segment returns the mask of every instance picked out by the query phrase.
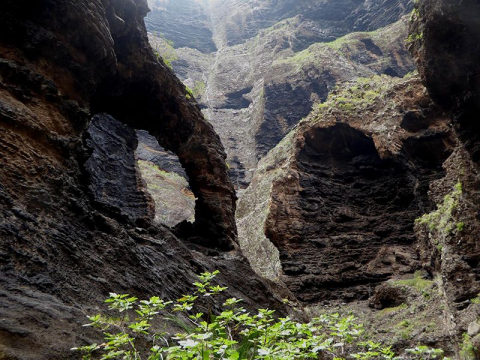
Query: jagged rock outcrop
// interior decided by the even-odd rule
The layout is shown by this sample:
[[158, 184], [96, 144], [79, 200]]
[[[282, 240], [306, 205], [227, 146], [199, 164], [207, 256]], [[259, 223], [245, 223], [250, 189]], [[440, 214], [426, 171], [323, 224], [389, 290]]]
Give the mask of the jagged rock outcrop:
[[476, 163], [480, 160], [479, 137], [480, 130], [476, 120], [480, 107], [480, 73], [478, 61], [480, 57], [480, 48], [479, 44], [480, 34], [480, 4], [474, 0], [465, 1], [443, 0], [441, 1], [422, 1], [415, 11], [409, 37], [411, 44], [411, 50], [423, 81], [433, 99], [443, 108], [450, 112], [458, 128], [459, 135]]
[[[209, 19], [218, 51], [211, 53], [201, 53], [202, 49], [193, 45], [189, 48], [173, 48], [160, 38], [152, 41], [158, 45], [159, 53], [170, 60], [176, 73], [193, 91], [194, 96], [199, 100], [206, 116], [212, 123], [219, 134], [226, 149], [231, 176], [239, 193], [248, 185], [259, 160], [287, 134], [290, 129], [309, 113], [314, 102], [325, 100], [329, 92], [337, 83], [358, 77], [385, 73], [396, 76], [402, 76], [413, 69], [413, 62], [404, 47], [407, 22], [406, 18], [391, 26], [412, 9], [409, 1], [375, 1], [358, 3], [353, 1], [320, 1], [316, 0], [299, 2], [290, 0], [274, 1], [232, 1], [195, 2], [196, 6], [203, 4], [204, 12], [209, 14]], [[167, 1], [164, 8], [153, 11], [149, 31], [159, 30], [152, 25], [165, 26], [155, 21], [155, 14], [167, 14], [172, 2]], [[178, 11], [176, 21], [182, 24], [182, 12]], [[175, 33], [169, 39], [176, 43]], [[355, 30], [357, 34], [344, 36]]]
[[[11, 359], [66, 359], [75, 357], [70, 348], [92, 338], [92, 333], [81, 327], [87, 314], [95, 313], [108, 292], [127, 293], [144, 298], [154, 294], [170, 298], [188, 292], [197, 272], [218, 268], [221, 272], [220, 284], [228, 285], [231, 296], [245, 299], [247, 305], [283, 308], [268, 284], [255, 275], [242, 255], [236, 251], [224, 252], [215, 249], [231, 249], [235, 235], [233, 188], [228, 178], [223, 148], [211, 125], [204, 121], [197, 104], [185, 96], [185, 88], [167, 67], [156, 59], [148, 43], [143, 18], [149, 9], [143, 0], [79, 1], [8, 1], [3, 1], [0, 16], [0, 351], [0, 357]], [[189, 177], [191, 189], [197, 197], [195, 231], [204, 247], [180, 240], [165, 228], [150, 223], [139, 192], [142, 184], [133, 177], [134, 157], [127, 153], [135, 148], [132, 130], [126, 127], [148, 130], [162, 145], [178, 155]], [[119, 169], [128, 173], [120, 202], [116, 201], [119, 183], [112, 188], [106, 180], [118, 175]], [[122, 165], [110, 167], [108, 162], [120, 159], [116, 151], [123, 151]], [[98, 113], [107, 113], [124, 125], [102, 116], [90, 119]]]
[[[52, 68], [65, 68], [64, 73], [57, 72], [50, 76], [56, 85], [47, 89], [53, 98], [60, 89], [62, 96], [78, 103], [68, 103], [71, 110], [89, 108], [92, 113], [106, 112], [132, 127], [147, 130], [158, 139], [161, 145], [177, 154], [190, 178], [190, 185], [198, 197], [196, 231], [200, 235], [210, 233], [210, 238], [217, 238], [217, 246], [230, 247], [236, 232], [233, 214], [235, 196], [227, 175], [222, 146], [209, 123], [202, 120], [199, 108], [185, 97], [185, 91], [173, 74], [159, 64], [147, 43], [146, 33], [141, 22], [149, 8], [142, 2], [138, 4], [129, 1], [119, 3], [117, 8], [95, 4], [79, 10], [66, 8], [62, 21], [55, 19], [55, 11], [49, 12], [50, 8], [60, 9], [61, 5], [39, 4], [23, 9], [20, 3], [8, 7], [3, 13], [5, 23], [2, 38], [8, 49], [25, 49], [25, 57], [39, 67], [44, 67], [45, 76], [49, 75], [48, 70]], [[13, 56], [21, 57], [18, 65], [8, 60], [3, 60], [2, 69], [6, 78], [12, 79], [23, 71], [21, 53], [11, 50]], [[95, 37], [95, 41], [91, 41], [82, 36], [79, 29], [85, 19], [92, 19], [87, 28]], [[67, 40], [56, 35], [67, 30], [72, 32], [72, 38]], [[77, 130], [83, 126], [87, 118], [84, 114], [77, 121]], [[25, 25], [15, 19], [24, 19], [31, 22], [25, 31]], [[107, 12], [101, 17], [96, 11], [99, 6]], [[43, 64], [39, 59], [46, 59]]]
[[[479, 311], [476, 305], [469, 306], [468, 312], [456, 313], [454, 298], [449, 293], [471, 298], [478, 289], [474, 269], [452, 259], [458, 256], [441, 244], [463, 241], [471, 245], [472, 239], [457, 228], [458, 224], [469, 224], [467, 229], [474, 229], [472, 203], [466, 198], [459, 199], [449, 215], [447, 241], [437, 242], [431, 240], [419, 218], [433, 210], [445, 194], [454, 191], [455, 181], [470, 182], [476, 173], [466, 166], [449, 118], [432, 101], [417, 76], [398, 79], [385, 76], [356, 80], [333, 92], [325, 103], [320, 105], [261, 160], [252, 182], [239, 201], [237, 215], [240, 244], [255, 270], [277, 282], [286, 284], [299, 300], [313, 309], [320, 307], [325, 311], [354, 312], [375, 337], [402, 350], [420, 342], [437, 346], [454, 355], [458, 350], [459, 337]], [[446, 264], [443, 273], [436, 268], [437, 250]], [[454, 293], [458, 283], [463, 285]], [[443, 215], [437, 221], [445, 222]]]
[[[358, 82], [351, 88], [334, 93], [262, 160], [251, 184], [240, 201], [238, 208], [240, 241], [256, 270], [288, 286], [303, 301], [329, 303], [338, 299], [348, 311], [355, 311], [373, 324], [374, 331], [386, 334], [395, 346], [404, 347], [413, 339], [442, 347], [455, 358], [477, 358], [480, 339], [478, 331], [479, 307], [478, 245], [479, 217], [478, 121], [478, 51], [480, 7], [477, 1], [426, 1], [420, 2], [412, 14], [408, 42], [426, 89], [414, 78], [386, 82], [389, 86], [376, 88], [375, 82]], [[424, 326], [417, 321], [424, 316], [430, 316], [431, 326]], [[372, 310], [366, 311], [361, 301], [368, 298]], [[267, 268], [264, 259], [274, 259]], [[253, 246], [257, 253], [247, 251]]]
[[[480, 185], [479, 159], [480, 139], [480, 130], [477, 118], [480, 110], [480, 67], [478, 61], [480, 57], [480, 4], [476, 1], [466, 1], [446, 0], [434, 1], [426, 0], [418, 3], [413, 14], [409, 38], [411, 51], [423, 81], [433, 100], [448, 113], [459, 139], [459, 145], [454, 154], [445, 164], [446, 177], [431, 184], [430, 197], [440, 205], [437, 210], [429, 215], [424, 223], [418, 226], [419, 237], [423, 242], [422, 258], [426, 266], [441, 274], [443, 281], [443, 290], [447, 298], [452, 320], [449, 326], [459, 341], [465, 341], [473, 346], [466, 356], [473, 358], [479, 357], [478, 348], [480, 337], [477, 332], [472, 330], [477, 322], [480, 312], [475, 300], [480, 290], [479, 259], [480, 250], [477, 235], [480, 229], [479, 207], [480, 197], [478, 190]], [[469, 339], [459, 337], [464, 333], [468, 333]], [[458, 184], [453, 192], [453, 184]]]

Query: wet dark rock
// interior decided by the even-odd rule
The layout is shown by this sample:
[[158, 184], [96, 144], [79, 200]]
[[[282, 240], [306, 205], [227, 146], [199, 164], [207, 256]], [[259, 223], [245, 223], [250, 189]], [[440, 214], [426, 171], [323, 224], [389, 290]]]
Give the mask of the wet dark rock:
[[133, 222], [139, 221], [150, 222], [153, 218], [153, 206], [151, 198], [146, 194], [137, 170], [137, 166], [134, 152], [137, 147], [137, 138], [134, 130], [105, 114], [93, 116], [88, 129], [86, 143], [91, 155], [84, 165], [89, 176], [90, 190], [93, 195], [94, 200], [114, 212], [119, 213]]
[[[234, 246], [236, 230], [234, 221], [235, 195], [228, 175], [223, 148], [211, 125], [204, 120], [195, 101], [186, 97], [186, 89], [165, 65], [157, 60], [148, 44], [143, 19], [149, 8], [143, 0], [79, 1], [9, 1], [3, 1], [0, 16], [0, 195], [0, 357], [11, 359], [64, 359], [77, 358], [70, 348], [98, 339], [91, 330], [84, 328], [85, 314], [96, 314], [109, 292], [128, 293], [143, 298], [154, 295], [172, 299], [190, 291], [198, 272], [220, 269], [219, 283], [229, 287], [229, 295], [244, 299], [247, 307], [261, 306], [286, 310], [272, 290], [277, 287], [259, 278], [238, 251], [225, 252]], [[164, 227], [152, 225], [136, 176], [133, 154], [137, 144], [133, 129], [144, 129], [156, 137], [163, 147], [176, 153], [188, 174], [192, 190], [198, 198], [196, 222], [191, 234], [204, 238], [203, 247], [178, 238]]]

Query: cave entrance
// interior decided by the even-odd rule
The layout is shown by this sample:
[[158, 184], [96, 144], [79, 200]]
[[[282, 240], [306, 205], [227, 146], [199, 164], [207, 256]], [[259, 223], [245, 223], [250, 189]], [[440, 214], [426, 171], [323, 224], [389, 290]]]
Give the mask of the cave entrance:
[[[289, 229], [281, 234], [275, 229], [268, 231], [267, 236], [279, 249], [285, 283], [302, 302], [309, 303], [337, 300], [345, 301], [366, 300], [371, 294], [371, 288], [396, 274], [413, 273], [420, 265], [414, 245], [417, 241], [414, 230], [414, 220], [431, 207], [428, 195], [429, 183], [444, 176], [442, 165], [451, 152], [443, 145], [443, 140], [448, 134], [440, 133], [437, 138], [427, 133], [426, 137], [413, 137], [404, 141], [401, 155], [381, 159], [372, 137], [346, 124], [339, 123], [326, 127], [317, 127], [305, 134], [305, 145], [298, 154], [296, 166], [299, 178], [299, 191], [293, 194], [285, 202], [277, 205], [277, 218], [286, 219], [284, 224], [277, 220], [277, 228]], [[433, 149], [437, 149], [438, 156], [428, 155]]]

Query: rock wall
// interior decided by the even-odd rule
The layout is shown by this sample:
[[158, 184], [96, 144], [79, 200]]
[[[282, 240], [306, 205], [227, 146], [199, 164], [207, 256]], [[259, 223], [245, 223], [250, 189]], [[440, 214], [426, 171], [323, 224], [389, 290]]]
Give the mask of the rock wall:
[[144, 190], [144, 185], [138, 172], [135, 157], [135, 150], [137, 146], [137, 138], [134, 130], [105, 114], [93, 116], [86, 134], [87, 138], [86, 145], [91, 154], [85, 164], [85, 168], [89, 178], [89, 189], [95, 202], [104, 207], [106, 211], [116, 212], [134, 222], [147, 223], [153, 219], [154, 213], [154, 205], [151, 199]]
[[[240, 243], [243, 248], [255, 247], [260, 250], [255, 254], [244, 250], [256, 271], [287, 285], [301, 301], [333, 306], [340, 304], [340, 311], [354, 311], [372, 322], [374, 334], [389, 334], [385, 340], [400, 348], [410, 346], [412, 341], [422, 341], [442, 347], [456, 359], [478, 359], [480, 308], [479, 304], [478, 247], [479, 217], [478, 121], [478, 51], [480, 7], [477, 1], [425, 1], [419, 2], [412, 14], [407, 42], [417, 64], [424, 87], [417, 78], [358, 80], [350, 86], [331, 93], [327, 102], [320, 105], [262, 160], [251, 184], [239, 202], [238, 208]], [[432, 313], [431, 326], [423, 326], [417, 320]], [[271, 257], [275, 266], [267, 267], [262, 264]], [[376, 310], [366, 310], [364, 299]]]
[[[209, 20], [218, 49], [215, 53], [201, 53], [202, 49], [194, 46], [174, 49], [161, 39], [153, 40], [158, 46], [160, 54], [171, 60], [175, 72], [193, 91], [194, 96], [198, 99], [206, 116], [214, 126], [225, 146], [232, 179], [239, 194], [248, 185], [260, 159], [286, 135], [301, 119], [309, 114], [313, 103], [325, 100], [329, 92], [337, 83], [358, 77], [384, 73], [395, 76], [402, 76], [413, 70], [413, 61], [404, 47], [404, 40], [407, 36], [407, 19], [397, 21], [412, 9], [409, 1], [376, 1], [359, 3], [352, 1], [259, 1], [203, 1], [204, 12], [209, 14]], [[168, 8], [153, 10], [149, 31], [159, 30], [152, 25], [163, 26], [155, 20], [154, 14], [169, 12]], [[174, 33], [169, 39], [177, 43]], [[354, 35], [346, 35], [353, 31], [359, 32]], [[194, 6], [201, 6], [201, 1]]]
[[193, 0], [149, 0], [149, 6], [152, 10], [151, 14], [146, 18], [146, 24], [149, 30], [156, 33], [163, 38], [173, 41], [173, 45], [178, 48], [185, 47], [196, 49], [204, 53], [210, 53], [217, 50], [216, 46], [213, 40], [213, 35], [211, 27], [211, 21], [208, 9], [201, 1]]
[[[9, 57], [15, 58], [20, 64], [27, 65], [31, 63], [58, 87], [49, 89], [53, 98], [58, 92], [70, 101], [69, 106], [75, 112], [75, 105], [81, 109], [86, 108], [93, 113], [105, 112], [134, 127], [150, 131], [164, 147], [177, 153], [190, 178], [192, 189], [199, 197], [197, 204], [197, 230], [199, 234], [213, 232], [219, 246], [230, 247], [235, 236], [235, 226], [233, 214], [235, 196], [227, 174], [222, 146], [211, 125], [203, 120], [198, 107], [185, 97], [186, 90], [165, 66], [158, 63], [148, 44], [143, 24], [143, 18], [148, 10], [146, 4], [126, 1], [104, 6], [94, 3], [84, 7], [78, 4], [71, 8], [66, 5], [38, 4], [24, 11], [20, 3], [10, 6], [4, 11], [5, 23], [2, 38], [8, 51], [9, 60], [4, 60], [2, 68], [6, 77], [16, 81], [14, 73], [23, 71]], [[89, 42], [81, 33], [82, 25], [95, 36], [95, 41]], [[52, 9], [60, 9], [64, 12], [61, 22]], [[81, 129], [87, 117], [83, 116], [79, 121], [77, 132]], [[72, 36], [68, 38], [58, 35], [66, 32]], [[65, 69], [61, 72], [54, 72], [55, 67]], [[25, 49], [25, 54], [15, 49]], [[24, 55], [28, 63], [21, 59]]]
[[[431, 198], [441, 205], [438, 212], [431, 213], [430, 222], [418, 227], [419, 235], [424, 244], [422, 256], [425, 266], [432, 268], [444, 278], [443, 289], [447, 298], [452, 316], [451, 328], [456, 332], [458, 341], [471, 344], [478, 349], [480, 339], [476, 325], [480, 314], [478, 307], [474, 300], [479, 292], [478, 259], [479, 253], [477, 235], [480, 229], [478, 208], [479, 200], [479, 137], [480, 131], [477, 120], [480, 107], [480, 71], [478, 61], [480, 57], [480, 4], [476, 1], [462, 1], [448, 0], [434, 1], [426, 0], [417, 4], [410, 28], [410, 50], [414, 58], [423, 82], [434, 101], [446, 111], [459, 138], [459, 146], [454, 155], [445, 163], [446, 177], [432, 184], [430, 194]], [[475, 358], [479, 356], [478, 350], [473, 349], [466, 355]], [[454, 185], [461, 186], [461, 196], [451, 190]], [[453, 198], [453, 206], [444, 206]], [[464, 333], [468, 333], [467, 339], [459, 336]], [[439, 224], [438, 217], [444, 222]]]
[[[328, 101], [303, 122], [264, 159], [252, 183], [240, 201], [237, 213], [241, 247], [246, 249], [257, 241], [245, 227], [251, 226], [246, 220], [258, 211], [257, 206], [264, 207], [267, 215], [258, 226], [263, 229], [264, 242], [271, 242], [278, 251], [278, 257], [281, 267], [276, 274], [267, 273], [271, 278], [279, 277], [300, 300], [307, 303], [368, 300], [375, 286], [399, 274], [410, 273], [421, 267], [414, 246], [417, 242], [414, 229], [414, 220], [434, 206], [427, 196], [430, 182], [444, 176], [443, 163], [454, 150], [454, 137], [442, 112], [433, 106], [418, 79], [398, 80], [385, 76], [355, 82], [348, 88], [331, 95]], [[269, 195], [259, 203], [255, 194], [257, 185], [267, 182], [261, 186]], [[255, 269], [261, 270], [258, 264], [263, 261], [261, 255], [250, 260]]]
[[[0, 16], [0, 352], [0, 357], [11, 359], [67, 359], [77, 357], [68, 349], [93, 339], [93, 333], [81, 326], [85, 321], [85, 314], [97, 313], [102, 302], [109, 292], [128, 293], [143, 298], [154, 295], [175, 298], [189, 291], [198, 271], [220, 269], [219, 283], [229, 286], [230, 295], [245, 299], [247, 305], [284, 309], [269, 284], [254, 274], [244, 257], [237, 251], [224, 252], [219, 250], [232, 248], [235, 235], [233, 188], [228, 178], [223, 148], [211, 125], [204, 120], [194, 100], [187, 98], [185, 87], [162, 62], [158, 62], [148, 44], [143, 18], [148, 10], [146, 3], [140, 0], [84, 1], [45, 1], [32, 2], [26, 1], [3, 1]], [[164, 227], [152, 225], [147, 201], [141, 196], [142, 184], [134, 175], [134, 157], [128, 153], [136, 148], [132, 128], [148, 130], [165, 147], [178, 155], [189, 177], [191, 189], [197, 197], [195, 234], [205, 247], [179, 239]], [[118, 172], [125, 172], [124, 185], [119, 184]], [[120, 160], [121, 164], [108, 164]]]

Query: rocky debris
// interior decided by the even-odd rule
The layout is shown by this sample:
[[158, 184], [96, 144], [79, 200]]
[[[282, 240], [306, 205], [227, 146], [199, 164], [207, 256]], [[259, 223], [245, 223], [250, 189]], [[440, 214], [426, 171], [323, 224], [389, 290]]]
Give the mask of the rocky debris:
[[[233, 188], [229, 180], [222, 146], [212, 127], [203, 118], [193, 99], [187, 99], [185, 88], [166, 66], [157, 60], [148, 44], [143, 18], [148, 10], [145, 1], [118, 0], [104, 1], [69, 0], [32, 2], [7, 0], [3, 2], [0, 16], [0, 242], [0, 357], [11, 359], [67, 359], [77, 357], [68, 349], [92, 339], [92, 333], [81, 325], [86, 322], [85, 314], [96, 314], [109, 292], [128, 293], [143, 298], [156, 295], [172, 299], [189, 292], [198, 272], [221, 270], [220, 284], [229, 286], [229, 295], [245, 299], [246, 308], [262, 307], [277, 308], [283, 314], [286, 309], [272, 291], [276, 288], [256, 275], [238, 251], [220, 251], [231, 247], [235, 236]], [[143, 207], [138, 185], [133, 176], [132, 158], [127, 152], [136, 148], [132, 128], [148, 130], [163, 147], [176, 152], [188, 175], [192, 191], [197, 197], [195, 231], [207, 247], [180, 240], [164, 227], [152, 225], [145, 216], [150, 210]], [[113, 181], [115, 193], [111, 192], [105, 179], [112, 179], [124, 170], [129, 173], [121, 204], [113, 202], [122, 185]], [[119, 151], [125, 154], [124, 165], [111, 167], [104, 164], [103, 145], [114, 145], [110, 152], [119, 161]], [[107, 117], [98, 117], [91, 123], [92, 114], [110, 114], [129, 129]]]
[[[263, 259], [276, 256], [281, 267], [264, 274], [283, 281], [298, 299], [306, 303], [331, 302], [337, 300], [344, 302], [364, 300], [370, 296], [372, 288], [394, 276], [412, 272], [421, 266], [414, 247], [416, 243], [414, 220], [434, 206], [427, 195], [430, 182], [445, 175], [442, 165], [454, 149], [454, 137], [442, 112], [434, 106], [417, 78], [396, 79], [385, 76], [358, 80], [342, 90], [332, 93], [328, 101], [317, 109], [262, 160], [252, 183], [240, 200], [237, 213], [240, 243], [254, 268], [261, 272]], [[422, 119], [424, 126], [416, 131], [404, 127], [412, 113]], [[265, 248], [267, 255], [260, 253], [252, 258], [248, 250], [250, 246]], [[260, 242], [253, 236], [261, 232]], [[255, 218], [254, 213], [266, 214]], [[258, 196], [259, 191], [267, 195]]]
[[[152, 37], [152, 43], [165, 45], [158, 46], [160, 55], [170, 59], [176, 73], [192, 90], [194, 95], [200, 102], [204, 112], [219, 134], [225, 147], [233, 181], [239, 195], [248, 185], [259, 160], [273, 147], [303, 118], [308, 115], [314, 103], [325, 100], [336, 84], [358, 77], [384, 73], [395, 76], [402, 76], [414, 69], [412, 60], [404, 46], [407, 30], [408, 21], [405, 17], [398, 21], [410, 6], [403, 2], [369, 2], [372, 23], [367, 26], [369, 15], [364, 11], [351, 10], [363, 6], [352, 2], [314, 1], [309, 4], [289, 1], [256, 5], [256, 1], [235, 3], [237, 7], [246, 10], [235, 17], [229, 18], [233, 14], [223, 10], [231, 1], [219, 3], [210, 10], [214, 31], [218, 43], [222, 43], [228, 21], [236, 21], [237, 36], [246, 36], [238, 43], [220, 46], [217, 52], [206, 55], [192, 48], [171, 48], [164, 39]], [[263, 28], [260, 20], [279, 15], [271, 27]], [[248, 7], [255, 5], [254, 15], [250, 18]], [[350, 31], [353, 26], [356, 31], [369, 30], [343, 36]], [[354, 25], [357, 20], [364, 24], [360, 26]], [[247, 28], [258, 26], [253, 32]]]
[[404, 292], [400, 288], [391, 286], [387, 283], [381, 285], [376, 287], [374, 295], [369, 299], [369, 306], [370, 306], [378, 310], [381, 310], [387, 308], [394, 308], [400, 306], [406, 302], [406, 297]]

